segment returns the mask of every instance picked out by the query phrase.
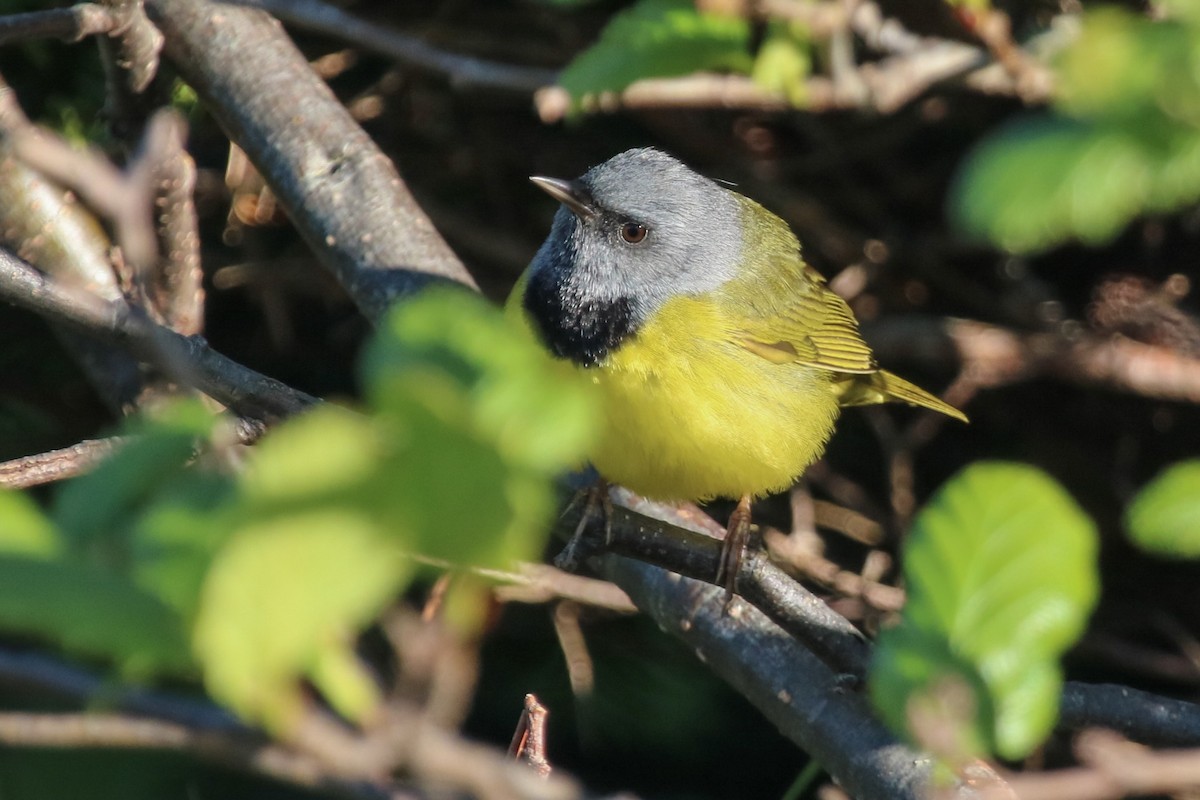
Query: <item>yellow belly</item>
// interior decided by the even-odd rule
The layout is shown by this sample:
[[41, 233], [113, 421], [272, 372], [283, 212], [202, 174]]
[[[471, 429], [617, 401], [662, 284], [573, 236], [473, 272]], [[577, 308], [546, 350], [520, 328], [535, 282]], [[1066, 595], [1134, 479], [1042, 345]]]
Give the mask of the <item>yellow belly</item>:
[[734, 344], [716, 307], [705, 301], [683, 297], [668, 302], [650, 322], [599, 366], [585, 370], [602, 392], [606, 427], [591, 458], [601, 475], [646, 496], [666, 500], [696, 500], [719, 496], [761, 495], [786, 488], [820, 455], [832, 431], [839, 409], [827, 373], [798, 365], [772, 363]]

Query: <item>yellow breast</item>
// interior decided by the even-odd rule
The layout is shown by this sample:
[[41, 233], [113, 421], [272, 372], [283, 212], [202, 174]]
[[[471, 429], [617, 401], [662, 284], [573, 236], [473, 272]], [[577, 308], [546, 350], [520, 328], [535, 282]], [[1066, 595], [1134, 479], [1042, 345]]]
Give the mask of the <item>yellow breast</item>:
[[716, 305], [710, 300], [680, 296], [670, 301], [600, 366], [583, 370], [596, 382], [604, 397], [605, 429], [591, 460], [603, 476], [646, 496], [667, 500], [696, 500], [719, 496], [761, 495], [788, 487], [821, 452], [831, 433], [839, 410], [827, 373], [799, 365], [774, 363], [757, 357], [734, 344]]

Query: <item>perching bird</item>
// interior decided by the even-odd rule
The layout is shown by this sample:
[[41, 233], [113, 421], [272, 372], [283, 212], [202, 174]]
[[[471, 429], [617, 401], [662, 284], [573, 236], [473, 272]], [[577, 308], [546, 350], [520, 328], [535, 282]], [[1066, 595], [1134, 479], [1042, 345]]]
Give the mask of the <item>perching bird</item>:
[[788, 488], [823, 451], [842, 407], [900, 401], [967, 421], [960, 411], [914, 385], [878, 367], [846, 302], [804, 261], [798, 240], [784, 221], [755, 202], [700, 175], [662, 151], [646, 148], [622, 152], [573, 181], [536, 177], [530, 179], [561, 203], [549, 234], [509, 299], [510, 312], [522, 315], [543, 346], [590, 376], [601, 392], [605, 420], [590, 460], [602, 476], [648, 497], [670, 501], [741, 498], [729, 525], [722, 573], [730, 590], [749, 530], [749, 499]]

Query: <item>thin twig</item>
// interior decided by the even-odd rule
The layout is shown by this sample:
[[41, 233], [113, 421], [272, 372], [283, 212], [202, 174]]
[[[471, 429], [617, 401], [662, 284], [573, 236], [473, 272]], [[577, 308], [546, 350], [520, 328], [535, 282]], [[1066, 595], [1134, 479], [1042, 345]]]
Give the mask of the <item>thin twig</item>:
[[89, 471], [110, 455], [126, 441], [125, 437], [111, 437], [106, 439], [86, 440], [69, 447], [0, 463], [0, 487], [12, 489], [23, 489], [77, 476]]
[[[169, 118], [157, 157], [153, 164], [155, 188], [155, 207], [161, 259], [153, 287], [154, 302], [167, 325], [182, 335], [199, 334], [203, 328], [204, 293], [202, 283], [198, 221], [193, 195], [197, 176], [195, 163], [184, 147], [185, 129], [182, 119], [174, 115]], [[159, 124], [157, 114], [151, 124]]]
[[146, 0], [147, 11], [167, 36], [165, 52], [232, 138], [253, 161], [317, 257], [332, 271], [366, 316], [377, 320], [394, 300], [440, 278], [474, 286], [473, 280], [403, 184], [397, 171], [322, 80], [318, 78], [275, 20], [259, 10], [198, 0]]
[[148, 87], [158, 70], [159, 58], [163, 45], [163, 34], [149, 21], [144, 10], [142, 0], [102, 0], [118, 21], [118, 25], [110, 34], [119, 41], [120, 57], [117, 64], [129, 73], [128, 81], [130, 89], [135, 93], [141, 93]]
[[180, 382], [194, 387], [224, 404], [240, 416], [270, 422], [293, 415], [316, 404], [316, 399], [241, 365], [214, 351], [200, 337], [185, 337], [153, 322], [142, 313], [123, 303], [103, 300], [85, 291], [73, 289], [51, 280], [0, 247], [0, 299], [38, 314], [55, 322], [70, 324], [96, 337], [124, 345], [137, 357], [160, 368]]
[[595, 680], [594, 666], [580, 622], [581, 608], [577, 603], [565, 600], [556, 604], [553, 613], [553, 620], [556, 637], [565, 662], [572, 691], [576, 698], [587, 697], [593, 692]]
[[1085, 334], [1069, 338], [1058, 333], [1024, 333], [978, 321], [899, 316], [864, 326], [864, 332], [882, 362], [915, 358], [928, 362], [958, 362], [974, 387], [989, 388], [1013, 384], [1041, 376], [1092, 385], [1100, 385], [1156, 399], [1200, 403], [1200, 360], [1165, 347], [1133, 341], [1118, 335], [1100, 336]]
[[486, 570], [479, 570], [480, 575], [505, 583], [493, 590], [496, 598], [502, 602], [545, 603], [554, 600], [568, 600], [582, 605], [604, 609], [622, 614], [637, 614], [637, 608], [622, 590], [610, 582], [566, 572], [547, 564], [521, 564], [517, 573]]
[[1005, 776], [1011, 794], [984, 787], [980, 796], [985, 800], [1006, 800], [1014, 796], [1022, 800], [1118, 800], [1129, 796], [1158, 795], [1180, 796], [1200, 788], [1200, 750], [1152, 751], [1128, 741], [1110, 731], [1092, 730], [1082, 734], [1076, 744], [1076, 752], [1084, 765], [1080, 767], [1042, 772], [1030, 772]]
[[332, 778], [313, 757], [268, 742], [265, 738], [246, 729], [198, 729], [175, 722], [107, 714], [50, 714], [0, 712], [0, 742], [8, 746], [26, 747], [86, 748], [161, 750], [185, 753], [222, 767], [271, 778], [311, 790], [324, 791], [347, 800], [382, 800], [395, 797], [388, 792], [365, 783]]
[[107, 7], [96, 3], [80, 3], [71, 7], [49, 9], [25, 13], [0, 16], [0, 46], [40, 38], [55, 38], [70, 41], [78, 41], [89, 36], [111, 33], [119, 27], [119, 21]]
[[326, 34], [370, 51], [393, 58], [405, 65], [444, 77], [456, 90], [500, 90], [528, 95], [540, 88], [554, 84], [558, 72], [549, 69], [508, 64], [445, 51], [431, 45], [424, 41], [358, 18], [337, 7], [319, 0], [237, 0], [240, 4], [265, 10], [284, 21], [309, 30]]

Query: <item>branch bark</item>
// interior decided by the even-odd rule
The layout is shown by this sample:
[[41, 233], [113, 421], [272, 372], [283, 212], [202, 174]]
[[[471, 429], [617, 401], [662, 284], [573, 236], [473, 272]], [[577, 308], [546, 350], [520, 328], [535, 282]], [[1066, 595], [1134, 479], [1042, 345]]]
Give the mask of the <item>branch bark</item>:
[[394, 167], [311, 68], [275, 20], [258, 10], [197, 0], [147, 0], [147, 11], [166, 36], [165, 54], [202, 99], [226, 131], [256, 165], [315, 254], [332, 271], [365, 315], [377, 320], [392, 301], [438, 279], [449, 279], [474, 287], [474, 281], [417, 204]]
[[95, 337], [122, 345], [141, 360], [155, 365], [183, 384], [192, 386], [219, 401], [240, 416], [268, 423], [296, 414], [318, 402], [315, 398], [252, 370], [212, 350], [202, 338], [183, 336], [153, 322], [143, 313], [120, 301], [105, 301], [87, 291], [76, 290], [48, 278], [6, 250], [0, 248], [0, 299], [38, 314], [56, 323], [66, 323]]

